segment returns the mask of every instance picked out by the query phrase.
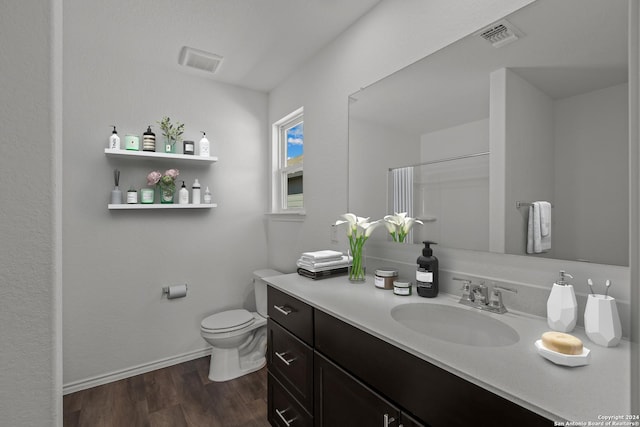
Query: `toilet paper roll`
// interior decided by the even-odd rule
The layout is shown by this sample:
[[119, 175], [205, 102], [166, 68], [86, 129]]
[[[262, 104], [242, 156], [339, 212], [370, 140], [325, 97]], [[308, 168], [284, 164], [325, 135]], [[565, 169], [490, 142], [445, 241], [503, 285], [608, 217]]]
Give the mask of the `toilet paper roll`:
[[185, 297], [187, 294], [187, 285], [185, 284], [183, 285], [177, 285], [168, 287], [167, 296], [168, 299], [172, 299]]

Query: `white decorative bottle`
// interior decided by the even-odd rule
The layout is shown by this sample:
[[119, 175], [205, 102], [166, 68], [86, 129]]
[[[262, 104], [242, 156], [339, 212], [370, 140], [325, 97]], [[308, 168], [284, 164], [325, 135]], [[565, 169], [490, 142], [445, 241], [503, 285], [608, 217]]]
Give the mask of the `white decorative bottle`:
[[182, 181], [182, 186], [180, 190], [178, 196], [179, 204], [188, 204], [189, 202], [189, 193], [185, 185], [184, 181]]
[[557, 283], [554, 283], [549, 297], [547, 303], [547, 321], [550, 328], [556, 331], [563, 332], [569, 332], [573, 330], [576, 324], [577, 318], [577, 303], [573, 286], [567, 283], [566, 278], [574, 278], [564, 271], [560, 271], [560, 277]]
[[113, 130], [111, 135], [109, 139], [109, 148], [112, 149], [120, 149], [120, 139], [117, 132], [116, 127], [115, 125], [111, 125], [113, 126]]
[[201, 203], [201, 187], [199, 182], [197, 178], [195, 181], [192, 187], [192, 203], [195, 205], [200, 205]]
[[199, 142], [199, 155], [203, 157], [209, 157], [210, 155], [210, 143], [208, 139], [206, 138], [206, 134], [203, 130], [202, 132], [203, 136]]
[[211, 204], [212, 202], [212, 196], [208, 186], [207, 186], [205, 191], [203, 199], [205, 204]]

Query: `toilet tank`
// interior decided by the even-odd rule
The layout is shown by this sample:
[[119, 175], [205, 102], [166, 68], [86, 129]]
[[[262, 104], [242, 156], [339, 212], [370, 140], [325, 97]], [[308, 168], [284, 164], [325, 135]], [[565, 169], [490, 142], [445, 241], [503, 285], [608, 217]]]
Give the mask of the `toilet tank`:
[[266, 282], [261, 279], [268, 277], [284, 274], [278, 271], [270, 269], [261, 269], [253, 272], [253, 278], [255, 294], [256, 309], [259, 314], [264, 317], [268, 317], [267, 312], [267, 286]]

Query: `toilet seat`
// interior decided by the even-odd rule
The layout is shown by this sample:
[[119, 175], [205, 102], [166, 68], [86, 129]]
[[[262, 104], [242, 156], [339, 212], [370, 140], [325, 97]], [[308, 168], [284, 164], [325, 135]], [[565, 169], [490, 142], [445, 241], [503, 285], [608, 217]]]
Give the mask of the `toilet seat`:
[[235, 309], [214, 314], [202, 320], [201, 325], [201, 330], [211, 333], [219, 333], [232, 332], [249, 326], [255, 322], [255, 317], [249, 311], [242, 309]]

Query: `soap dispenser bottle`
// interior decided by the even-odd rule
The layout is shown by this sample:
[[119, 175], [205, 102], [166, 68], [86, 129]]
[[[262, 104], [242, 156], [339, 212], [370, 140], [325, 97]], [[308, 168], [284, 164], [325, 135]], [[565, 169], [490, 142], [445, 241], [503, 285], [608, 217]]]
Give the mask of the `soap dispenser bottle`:
[[116, 149], [116, 150], [120, 149], [120, 138], [118, 135], [115, 125], [112, 125], [113, 129], [112, 133], [109, 139], [109, 148], [112, 149]]
[[178, 196], [179, 204], [188, 204], [189, 202], [189, 192], [186, 187], [184, 181], [182, 181], [182, 186], [179, 192]]
[[199, 142], [199, 155], [203, 157], [209, 157], [210, 155], [210, 143], [206, 136], [206, 132], [202, 131], [201, 132], [203, 136]]
[[436, 242], [428, 241], [424, 241], [425, 248], [422, 251], [422, 255], [417, 260], [418, 267], [416, 273], [416, 289], [418, 294], [422, 297], [432, 298], [437, 296], [439, 291], [438, 284], [438, 259], [433, 255], [433, 251], [430, 247], [431, 244], [436, 244]]
[[573, 330], [576, 324], [577, 318], [577, 303], [574, 289], [572, 285], [567, 283], [567, 278], [574, 278], [564, 271], [560, 271], [560, 275], [559, 279], [553, 286], [547, 302], [547, 322], [550, 328], [556, 331], [563, 332], [569, 332]]

